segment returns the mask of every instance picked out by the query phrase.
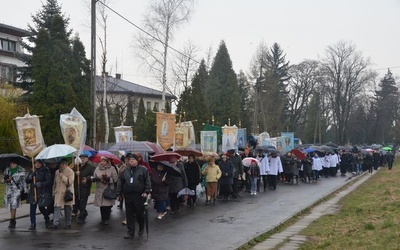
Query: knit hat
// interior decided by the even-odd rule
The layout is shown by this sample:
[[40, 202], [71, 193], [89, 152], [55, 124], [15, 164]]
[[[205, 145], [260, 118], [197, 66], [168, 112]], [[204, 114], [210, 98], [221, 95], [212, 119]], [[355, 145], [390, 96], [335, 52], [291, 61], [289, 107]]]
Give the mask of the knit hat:
[[132, 153], [128, 153], [126, 156], [126, 159], [133, 158], [137, 161], [139, 161], [139, 158], [137, 154]]

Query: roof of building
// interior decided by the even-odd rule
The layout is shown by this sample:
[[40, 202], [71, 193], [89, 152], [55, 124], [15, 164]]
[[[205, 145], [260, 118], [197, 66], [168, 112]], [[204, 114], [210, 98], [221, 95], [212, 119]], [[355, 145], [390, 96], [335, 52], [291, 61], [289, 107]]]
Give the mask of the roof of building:
[[[113, 92], [116, 93], [123, 93], [130, 92], [134, 95], [139, 96], [155, 96], [159, 97], [162, 96], [162, 91], [161, 91], [147, 87], [131, 82], [118, 78], [110, 76], [108, 76], [107, 79], [107, 91], [111, 93]], [[97, 91], [102, 91], [102, 84], [103, 78], [100, 76], [96, 76], [96, 85]], [[176, 99], [176, 97], [175, 96], [168, 93], [165, 93], [165, 98], [168, 99]]]
[[1, 23], [0, 24], [0, 33], [3, 33], [13, 35], [19, 37], [25, 37], [30, 35], [32, 33], [26, 30], [15, 27]]

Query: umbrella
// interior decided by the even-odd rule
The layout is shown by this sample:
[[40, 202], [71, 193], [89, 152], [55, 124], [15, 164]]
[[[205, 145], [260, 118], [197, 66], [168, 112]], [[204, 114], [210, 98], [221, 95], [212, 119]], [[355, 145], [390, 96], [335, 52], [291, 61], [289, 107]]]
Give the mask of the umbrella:
[[202, 152], [196, 149], [192, 148], [181, 148], [174, 151], [175, 152], [181, 155], [181, 156], [185, 156], [194, 155], [195, 157], [199, 157], [203, 156]]
[[36, 159], [48, 159], [60, 157], [65, 157], [77, 151], [77, 149], [69, 145], [65, 144], [55, 144], [53, 145], [48, 147], [42, 150], [35, 158]]
[[110, 151], [114, 152], [121, 151], [140, 152], [153, 152], [153, 151], [145, 142], [133, 141], [127, 141], [123, 142], [119, 142], [115, 144], [107, 150]]
[[90, 160], [95, 163], [99, 163], [101, 161], [101, 157], [106, 157], [113, 161], [114, 164], [118, 164], [122, 163], [120, 159], [112, 153], [104, 150], [98, 150], [96, 154], [89, 157], [89, 161]]
[[385, 147], [383, 147], [382, 150], [388, 151], [392, 151], [392, 148], [387, 146]]
[[18, 154], [14, 153], [9, 153], [7, 154], [0, 154], [0, 165], [1, 171], [4, 171], [5, 168], [9, 166], [11, 161], [14, 160], [17, 164], [21, 166], [25, 166], [30, 164], [30, 160], [27, 158]]
[[88, 157], [89, 157], [97, 153], [97, 151], [93, 148], [87, 145], [84, 145], [83, 150], [83, 152], [81, 153], [88, 155]]
[[266, 146], [262, 146], [258, 145], [260, 146], [256, 146], [255, 150], [262, 151], [266, 151], [264, 152], [268, 151], [269, 148]]
[[249, 166], [250, 166], [252, 161], [256, 161], [258, 166], [260, 163], [256, 158], [251, 157], [247, 157], [242, 160], [243, 165], [248, 167]]
[[144, 142], [144, 143], [151, 148], [153, 153], [156, 154], [161, 154], [166, 152], [161, 146], [156, 143], [151, 142], [147, 141]]
[[151, 196], [149, 193], [149, 196], [148, 194], [144, 203], [144, 216], [146, 232], [146, 233], [148, 239], [149, 226], [148, 209], [148, 204]]
[[316, 151], [317, 151], [317, 149], [313, 147], [308, 147], [310, 148], [306, 148], [305, 151], [308, 153], [312, 153]]
[[195, 191], [190, 189], [186, 187], [187, 188], [184, 188], [177, 193], [177, 197], [184, 196], [182, 195], [187, 195], [191, 196], [195, 195]]
[[161, 164], [167, 167], [167, 171], [169, 170], [173, 170], [180, 174], [181, 176], [182, 174], [182, 173], [180, 169], [174, 164], [169, 162], [170, 161], [160, 161], [156, 163]]
[[175, 152], [165, 152], [167, 153], [159, 154], [155, 155], [151, 157], [151, 160], [155, 162], [159, 162], [163, 161], [174, 162], [178, 161], [182, 156], [179, 154]]
[[304, 160], [306, 158], [306, 154], [301, 151], [297, 149], [292, 149], [290, 152], [294, 155], [301, 160]]
[[329, 147], [331, 146], [322, 145], [321, 147], [320, 145], [320, 149], [326, 153], [333, 153], [334, 154], [335, 153], [333, 149], [334, 148]]

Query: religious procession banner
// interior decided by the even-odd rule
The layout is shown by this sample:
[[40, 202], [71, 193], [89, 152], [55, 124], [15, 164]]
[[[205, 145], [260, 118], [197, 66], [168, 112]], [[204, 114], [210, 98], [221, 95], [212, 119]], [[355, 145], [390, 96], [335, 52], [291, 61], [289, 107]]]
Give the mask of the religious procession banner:
[[237, 133], [238, 129], [235, 125], [233, 126], [228, 126], [226, 125], [222, 127], [222, 152], [228, 152], [229, 149], [235, 149], [235, 151], [238, 151], [237, 138]]
[[211, 154], [215, 154], [217, 151], [217, 131], [200, 131], [201, 145], [201, 150], [204, 155]]
[[282, 143], [284, 151], [287, 152], [288, 152], [294, 148], [294, 132], [281, 132], [281, 137], [282, 137], [284, 142]]
[[175, 140], [174, 149], [176, 150], [182, 148], [195, 148], [195, 134], [193, 125], [191, 121], [187, 121], [185, 122], [177, 123], [175, 126]]
[[247, 139], [246, 128], [241, 128], [237, 130], [237, 136], [238, 148], [242, 148], [242, 149], [246, 147], [247, 143]]
[[217, 145], [220, 145], [222, 142], [222, 128], [219, 126], [208, 125], [204, 125], [203, 130], [204, 131], [216, 131], [217, 133]]
[[126, 126], [120, 125], [122, 126], [114, 127], [115, 137], [115, 139], [116, 143], [128, 141], [132, 141], [133, 139], [133, 130], [131, 126]]
[[74, 108], [69, 114], [64, 114], [60, 115], [60, 124], [61, 132], [64, 138], [65, 144], [72, 146], [78, 150], [78, 154], [79, 156], [82, 152], [85, 144], [87, 132], [87, 123], [84, 117]]
[[175, 114], [165, 113], [157, 113], [156, 116], [156, 120], [157, 128], [156, 132], [157, 142], [164, 150], [166, 150], [170, 148], [174, 145], [175, 135]]
[[23, 154], [23, 155], [28, 156], [32, 158], [36, 156], [41, 150], [45, 148], [44, 140], [42, 135], [39, 117], [35, 115], [31, 116], [29, 113], [21, 117], [15, 118], [16, 124], [19, 140]]

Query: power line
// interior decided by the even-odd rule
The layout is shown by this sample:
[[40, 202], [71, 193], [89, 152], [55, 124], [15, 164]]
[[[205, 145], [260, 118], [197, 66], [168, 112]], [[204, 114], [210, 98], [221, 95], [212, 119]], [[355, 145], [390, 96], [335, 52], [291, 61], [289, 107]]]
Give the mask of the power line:
[[[130, 24], [144, 33], [152, 38], [156, 40], [164, 45], [166, 45], [165, 43], [142, 28], [139, 26], [135, 24], [124, 16], [113, 9], [104, 3], [102, 1], [98, 0], [98, 2], [121, 18]], [[167, 45], [167, 47], [179, 54], [199, 64], [201, 63], [197, 61], [183, 53], [174, 48], [169, 45]]]

